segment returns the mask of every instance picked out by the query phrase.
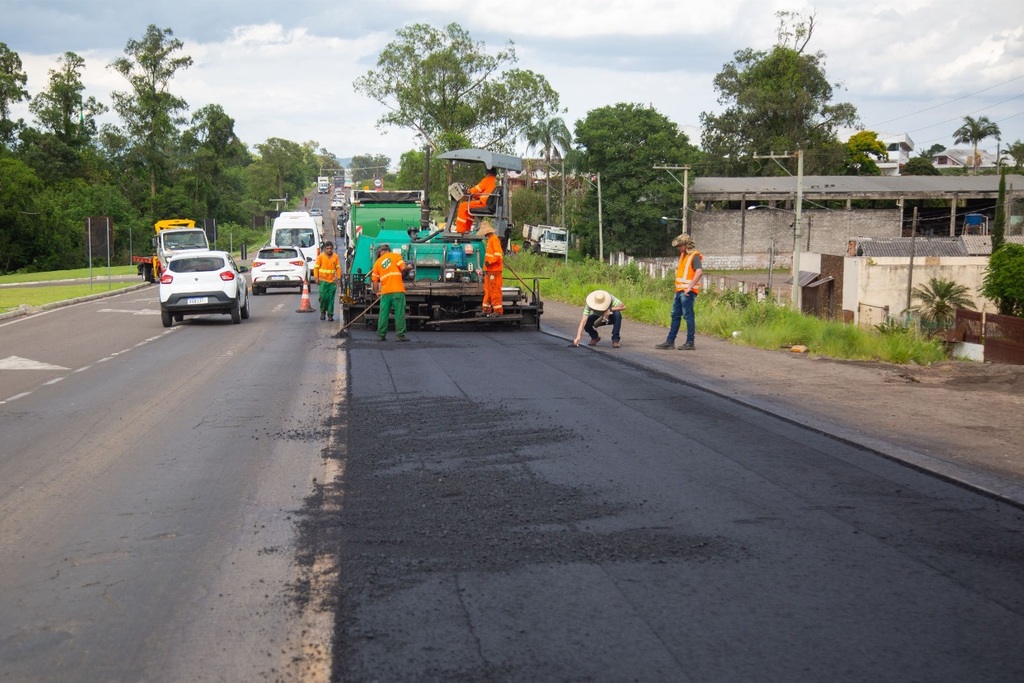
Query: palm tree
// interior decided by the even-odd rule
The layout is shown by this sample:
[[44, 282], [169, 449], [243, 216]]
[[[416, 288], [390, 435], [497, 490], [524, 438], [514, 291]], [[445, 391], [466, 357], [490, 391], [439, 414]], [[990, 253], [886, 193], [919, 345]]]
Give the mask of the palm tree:
[[541, 151], [545, 159], [546, 197], [546, 223], [551, 225], [550, 208], [550, 168], [552, 156], [559, 159], [564, 158], [564, 154], [572, 144], [572, 137], [563, 119], [558, 116], [537, 121], [523, 133], [529, 148], [535, 148]]
[[927, 285], [916, 287], [912, 290], [913, 297], [921, 301], [921, 305], [911, 307], [911, 310], [920, 311], [923, 318], [934, 322], [940, 327], [949, 328], [955, 319], [955, 312], [957, 308], [974, 310], [973, 302], [967, 294], [968, 290], [966, 286], [960, 285], [952, 281], [932, 277]]
[[974, 152], [973, 161], [975, 175], [977, 174], [980, 161], [978, 154], [978, 145], [984, 138], [994, 137], [999, 141], [1001, 133], [998, 125], [984, 115], [975, 120], [972, 116], [965, 116], [963, 125], [954, 132], [954, 144], [972, 144]]

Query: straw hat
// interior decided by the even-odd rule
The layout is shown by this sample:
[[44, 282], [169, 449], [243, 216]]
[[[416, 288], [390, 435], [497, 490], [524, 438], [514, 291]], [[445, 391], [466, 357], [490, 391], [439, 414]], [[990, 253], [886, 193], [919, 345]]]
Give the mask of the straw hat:
[[586, 299], [586, 305], [593, 311], [604, 311], [609, 309], [612, 304], [612, 296], [606, 290], [596, 290], [588, 295]]
[[686, 234], [682, 234], [675, 237], [672, 241], [671, 246], [676, 247], [680, 245], [684, 245], [688, 248], [695, 246], [694, 240], [690, 235]]
[[495, 234], [496, 231], [491, 223], [487, 221], [483, 221], [478, 231], [478, 235], [485, 236], [491, 234]]

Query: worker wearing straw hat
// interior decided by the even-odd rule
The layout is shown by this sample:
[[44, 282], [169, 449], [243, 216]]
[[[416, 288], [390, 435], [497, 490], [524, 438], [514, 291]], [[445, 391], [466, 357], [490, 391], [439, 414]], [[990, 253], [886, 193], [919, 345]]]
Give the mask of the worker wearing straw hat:
[[621, 311], [625, 309], [625, 304], [605, 290], [597, 290], [592, 292], [587, 296], [582, 318], [579, 325], [573, 344], [578, 346], [585, 330], [591, 338], [587, 345], [594, 346], [600, 342], [600, 337], [594, 327], [610, 323], [612, 327], [612, 348], [620, 348], [620, 333], [622, 317]]

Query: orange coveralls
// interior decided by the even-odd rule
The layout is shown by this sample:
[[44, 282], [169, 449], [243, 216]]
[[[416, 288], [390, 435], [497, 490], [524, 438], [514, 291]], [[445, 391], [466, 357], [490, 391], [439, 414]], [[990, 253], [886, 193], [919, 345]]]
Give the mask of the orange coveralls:
[[503, 301], [502, 297], [503, 277], [503, 250], [500, 240], [496, 234], [492, 233], [488, 235], [484, 259], [484, 293], [482, 305], [482, 313], [489, 314], [503, 315]]
[[497, 184], [496, 175], [488, 173], [478, 184], [467, 191], [467, 197], [459, 203], [455, 227], [456, 233], [466, 233], [471, 231], [473, 226], [473, 220], [469, 213], [470, 209], [485, 208], [489, 197], [494, 191]]

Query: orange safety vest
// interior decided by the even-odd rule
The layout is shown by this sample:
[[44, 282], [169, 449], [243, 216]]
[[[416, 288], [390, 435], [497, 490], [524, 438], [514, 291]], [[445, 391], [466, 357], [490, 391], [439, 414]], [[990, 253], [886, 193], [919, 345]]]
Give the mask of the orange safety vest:
[[381, 283], [380, 294], [405, 292], [403, 277], [405, 263], [400, 254], [393, 252], [388, 252], [380, 256], [375, 263], [371, 272], [372, 281]]
[[695, 256], [700, 256], [703, 260], [703, 256], [697, 250], [691, 251], [688, 250], [686, 254], [681, 254], [677, 267], [675, 282], [675, 292], [685, 291], [688, 287], [694, 292], [700, 293], [700, 281], [694, 282], [695, 270], [692, 265]]
[[326, 283], [330, 283], [335, 281], [340, 273], [340, 261], [337, 252], [333, 252], [329, 258], [326, 253], [321, 253], [318, 257], [314, 269], [314, 277]]
[[491, 272], [499, 272], [503, 270], [503, 260], [504, 252], [500, 240], [495, 233], [488, 235], [484, 259], [484, 270]]

